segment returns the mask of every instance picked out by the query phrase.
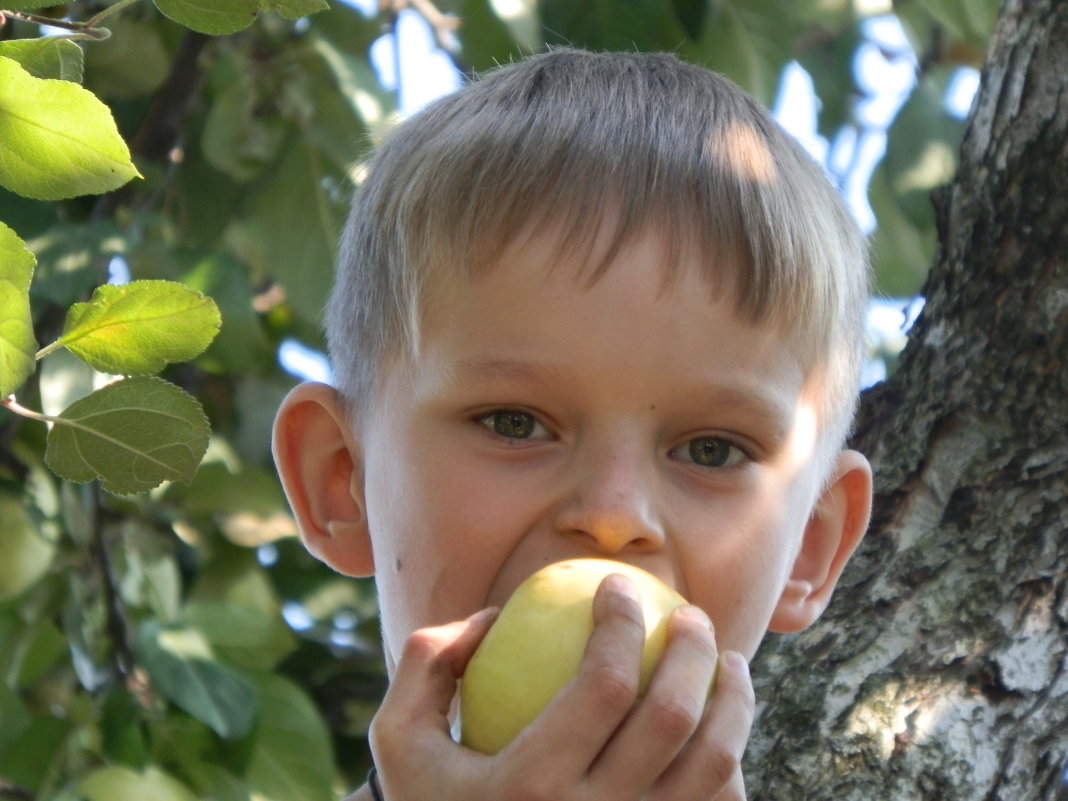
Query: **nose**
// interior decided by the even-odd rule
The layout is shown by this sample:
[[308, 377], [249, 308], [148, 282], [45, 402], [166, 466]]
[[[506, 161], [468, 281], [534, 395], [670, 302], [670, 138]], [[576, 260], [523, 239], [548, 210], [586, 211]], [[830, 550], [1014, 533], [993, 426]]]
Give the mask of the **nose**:
[[555, 516], [555, 527], [560, 534], [582, 541], [583, 545], [605, 555], [654, 552], [664, 546], [665, 534], [656, 501], [655, 474], [637, 454], [628, 454], [619, 448], [594, 456], [575, 465], [567, 488]]

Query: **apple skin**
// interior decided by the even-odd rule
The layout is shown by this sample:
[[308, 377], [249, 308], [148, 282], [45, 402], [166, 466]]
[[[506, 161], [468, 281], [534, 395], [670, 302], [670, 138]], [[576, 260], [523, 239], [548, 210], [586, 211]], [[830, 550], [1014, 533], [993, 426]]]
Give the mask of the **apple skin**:
[[687, 600], [648, 572], [630, 565], [606, 559], [585, 558], [554, 563], [533, 574], [517, 588], [469, 662], [461, 682], [460, 701], [461, 743], [485, 754], [496, 754], [539, 714], [563, 686], [575, 676], [593, 628], [592, 600], [598, 585], [611, 573], [626, 575], [637, 587], [647, 638], [642, 652], [639, 695], [643, 694], [665, 647], [668, 618], [672, 610]]

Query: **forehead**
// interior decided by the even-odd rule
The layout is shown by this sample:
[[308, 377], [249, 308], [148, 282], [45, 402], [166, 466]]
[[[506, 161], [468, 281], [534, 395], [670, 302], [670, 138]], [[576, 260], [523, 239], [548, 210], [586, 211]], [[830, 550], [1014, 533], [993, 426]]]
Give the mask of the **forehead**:
[[[538, 350], [577, 348], [581, 341], [603, 339], [606, 344], [615, 339], [626, 341], [636, 359], [653, 349], [664, 363], [690, 358], [687, 368], [700, 369], [699, 360], [714, 350], [737, 351], [738, 361], [774, 353], [778, 365], [800, 379], [806, 373], [796, 340], [779, 326], [749, 319], [737, 304], [729, 282], [719, 280], [713, 265], [706, 265], [695, 248], [669, 240], [661, 230], [650, 228], [620, 238], [610, 225], [602, 224], [585, 238], [568, 242], [559, 225], [524, 230], [503, 248], [493, 264], [457, 272], [428, 291], [420, 309], [416, 351], [433, 345], [436, 336], [456, 336], [487, 357], [482, 359], [484, 368], [501, 373], [509, 369], [505, 361], [492, 355], [498, 350], [512, 348], [533, 364], [542, 361]], [[625, 360], [625, 353], [615, 352], [616, 360]]]

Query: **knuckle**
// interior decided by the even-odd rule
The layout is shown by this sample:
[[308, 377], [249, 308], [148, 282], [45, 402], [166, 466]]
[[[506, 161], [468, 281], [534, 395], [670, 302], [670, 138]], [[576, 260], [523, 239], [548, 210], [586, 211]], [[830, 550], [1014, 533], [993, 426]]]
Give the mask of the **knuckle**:
[[686, 739], [695, 731], [700, 722], [704, 706], [681, 693], [673, 692], [660, 699], [650, 699], [653, 703], [650, 709], [650, 724], [653, 730], [659, 737], [674, 741]]
[[437, 656], [440, 650], [439, 645], [428, 630], [417, 630], [409, 635], [405, 641], [401, 656], [401, 660], [426, 661], [431, 660]]
[[756, 710], [756, 702], [754, 690], [750, 681], [738, 679], [733, 675], [725, 681], [716, 681], [723, 684], [722, 690], [739, 703], [750, 720], [754, 717]]
[[537, 777], [525, 776], [521, 779], [509, 782], [506, 795], [510, 801], [557, 801], [564, 796], [564, 789], [559, 781], [547, 771], [542, 771]]
[[611, 712], [624, 713], [630, 709], [637, 698], [638, 684], [638, 676], [636, 672], [627, 670], [619, 665], [606, 663], [591, 668], [588, 674], [591, 690], [598, 703]]
[[722, 746], [713, 746], [707, 749], [703, 763], [710, 787], [720, 788], [727, 784], [733, 777], [736, 771], [740, 770], [740, 759], [730, 750]]

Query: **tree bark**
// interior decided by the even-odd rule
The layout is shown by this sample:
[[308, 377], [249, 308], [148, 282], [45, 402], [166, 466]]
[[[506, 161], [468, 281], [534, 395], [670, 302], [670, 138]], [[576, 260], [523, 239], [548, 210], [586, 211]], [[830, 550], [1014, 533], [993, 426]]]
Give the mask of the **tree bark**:
[[1068, 359], [1068, 3], [1063, 0], [1007, 0], [993, 35], [979, 94], [963, 140], [958, 176], [938, 198], [940, 247], [924, 291], [926, 304], [894, 376], [865, 395], [855, 445], [870, 456], [876, 471], [876, 507], [871, 529], [822, 621], [801, 635], [768, 639], [754, 665], [760, 708], [745, 766], [751, 799], [768, 800], [1065, 801], [1068, 752]]

